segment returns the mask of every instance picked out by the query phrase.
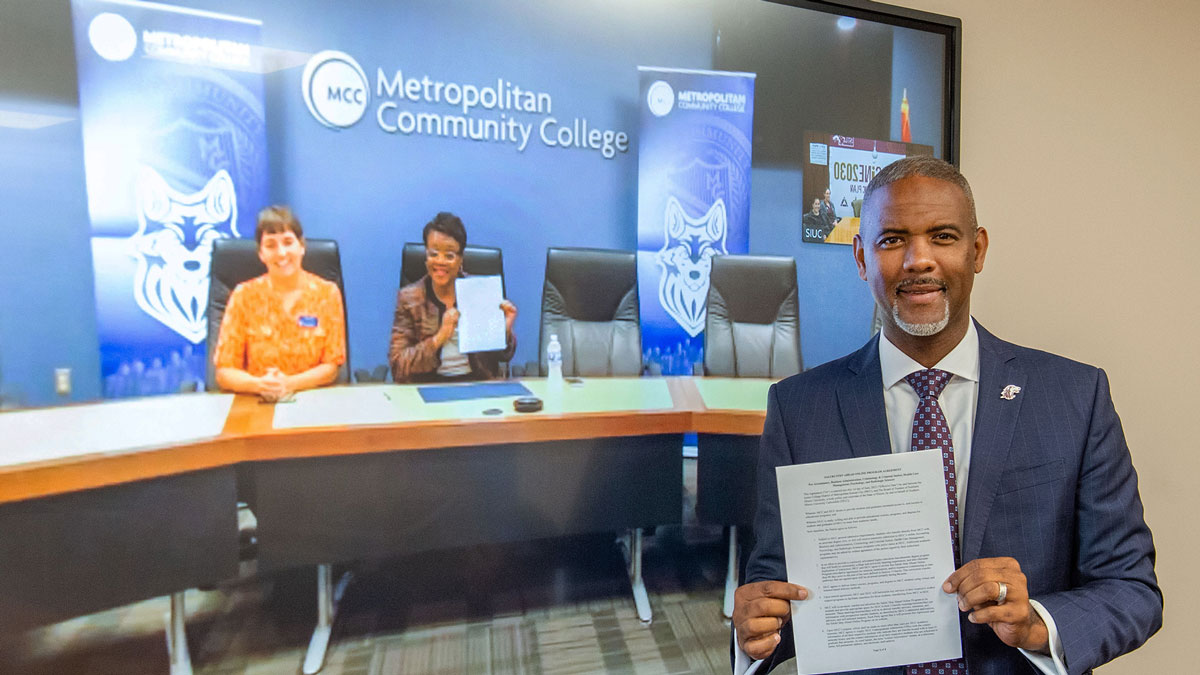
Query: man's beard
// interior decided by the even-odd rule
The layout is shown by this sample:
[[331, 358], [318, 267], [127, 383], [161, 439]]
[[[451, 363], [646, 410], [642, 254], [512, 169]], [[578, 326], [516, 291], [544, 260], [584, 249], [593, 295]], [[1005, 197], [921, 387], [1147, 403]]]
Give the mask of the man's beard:
[[928, 323], [911, 323], [903, 320], [900, 316], [898, 302], [892, 302], [892, 316], [897, 326], [906, 333], [913, 336], [924, 337], [935, 335], [945, 329], [950, 319], [950, 310], [948, 297], [943, 296], [944, 304], [944, 312], [942, 318], [936, 321]]

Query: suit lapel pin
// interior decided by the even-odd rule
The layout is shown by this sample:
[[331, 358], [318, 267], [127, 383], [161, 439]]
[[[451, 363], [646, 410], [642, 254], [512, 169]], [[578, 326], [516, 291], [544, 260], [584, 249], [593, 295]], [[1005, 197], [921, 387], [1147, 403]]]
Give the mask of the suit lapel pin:
[[1005, 400], [1012, 401], [1021, 390], [1022, 389], [1018, 386], [1010, 384], [1004, 387], [1000, 394], [1000, 397]]

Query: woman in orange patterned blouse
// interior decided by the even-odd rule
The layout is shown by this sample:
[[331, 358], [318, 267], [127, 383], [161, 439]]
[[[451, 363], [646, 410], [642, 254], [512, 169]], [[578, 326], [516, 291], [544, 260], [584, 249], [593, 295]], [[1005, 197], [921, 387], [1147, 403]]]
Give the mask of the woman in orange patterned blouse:
[[258, 244], [258, 256], [267, 268], [267, 273], [238, 285], [230, 295], [222, 322], [214, 360], [217, 384], [223, 390], [257, 395], [271, 401], [289, 397], [292, 393], [328, 384], [335, 379], [346, 354], [343, 301], [337, 285], [301, 269], [301, 263], [306, 249], [301, 225], [286, 206], [270, 206], [259, 213], [255, 236]]

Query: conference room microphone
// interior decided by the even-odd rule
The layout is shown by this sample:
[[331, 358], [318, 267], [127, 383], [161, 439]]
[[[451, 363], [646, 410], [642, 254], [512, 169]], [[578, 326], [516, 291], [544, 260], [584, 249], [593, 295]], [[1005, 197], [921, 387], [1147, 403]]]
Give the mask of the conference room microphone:
[[517, 412], [536, 412], [542, 410], [543, 404], [542, 399], [533, 396], [517, 397], [513, 402], [514, 408]]

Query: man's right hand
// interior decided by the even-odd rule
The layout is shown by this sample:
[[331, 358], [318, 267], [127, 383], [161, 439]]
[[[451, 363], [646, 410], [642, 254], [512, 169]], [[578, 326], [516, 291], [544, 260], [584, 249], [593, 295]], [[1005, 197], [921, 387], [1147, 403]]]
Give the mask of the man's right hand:
[[742, 585], [736, 590], [733, 617], [733, 622], [740, 649], [754, 660], [768, 658], [780, 642], [780, 630], [790, 617], [790, 601], [806, 600], [809, 592], [804, 587], [780, 581], [769, 580]]

